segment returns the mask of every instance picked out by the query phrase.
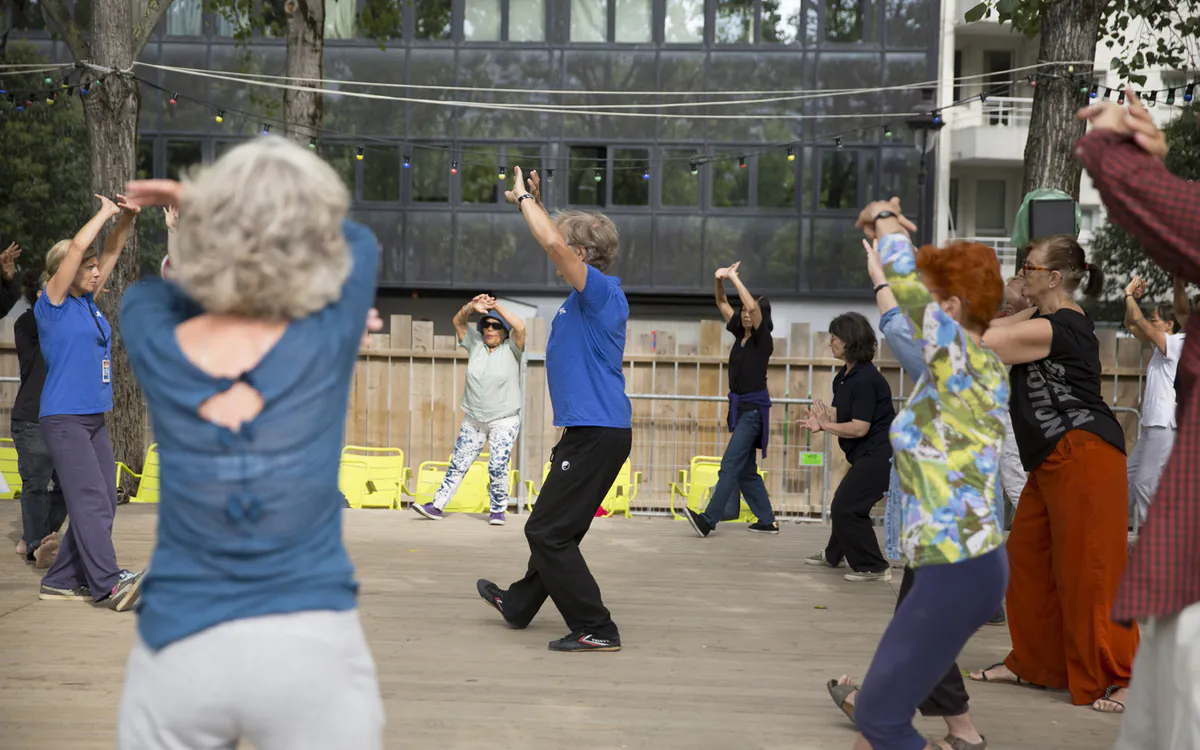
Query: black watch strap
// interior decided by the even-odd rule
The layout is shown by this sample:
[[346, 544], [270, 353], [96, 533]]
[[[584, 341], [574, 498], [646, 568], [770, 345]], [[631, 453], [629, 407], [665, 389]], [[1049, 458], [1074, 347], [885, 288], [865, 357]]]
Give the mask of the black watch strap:
[[520, 210], [520, 203], [526, 199], [534, 199], [533, 194], [527, 192], [517, 198], [517, 202], [518, 210]]
[[898, 215], [894, 212], [889, 210], [884, 210], [877, 214], [874, 218], [872, 224], [873, 225], [881, 219], [886, 218], [894, 218]]
[[874, 287], [874, 293], [878, 294], [881, 289], [889, 287], [889, 283], [885, 282]]

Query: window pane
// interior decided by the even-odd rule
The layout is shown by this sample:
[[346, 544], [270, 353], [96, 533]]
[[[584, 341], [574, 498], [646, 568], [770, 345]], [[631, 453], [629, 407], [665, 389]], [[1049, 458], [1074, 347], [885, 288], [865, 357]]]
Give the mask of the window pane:
[[[553, 80], [550, 66], [551, 54], [543, 50], [521, 49], [488, 49], [469, 47], [459, 50], [457, 58], [457, 85], [482, 89], [497, 88], [557, 88], [557, 82]], [[558, 117], [545, 113], [511, 110], [473, 109], [455, 109], [458, 137], [465, 140], [500, 139], [508, 138], [538, 140], [546, 139], [552, 121], [557, 128]], [[509, 94], [475, 91], [468, 97], [474, 101], [504, 104], [523, 103], [537, 106], [551, 103], [549, 95], [532, 94], [516, 96]], [[572, 97], [571, 104], [578, 103]]]
[[678, 288], [695, 289], [704, 286], [704, 270], [701, 263], [702, 254], [703, 218], [696, 216], [659, 216], [656, 220], [653, 266], [654, 276], [653, 280], [655, 288]]
[[[348, 144], [321, 144], [321, 155], [334, 169], [339, 175], [352, 196], [355, 196], [355, 175], [356, 169], [355, 148]], [[235, 142], [225, 142], [217, 144], [219, 149], [223, 144], [231, 147], [238, 144]]]
[[[845, 132], [857, 123], [856, 119], [845, 115], [878, 115], [882, 106], [882, 95], [877, 93], [881, 80], [879, 55], [857, 52], [821, 52], [817, 61], [815, 88], [819, 90], [855, 91], [856, 93], [823, 97], [806, 101], [806, 113], [818, 116], [806, 123], [806, 136], [818, 138], [830, 137]], [[866, 120], [864, 116], [864, 124], [878, 124], [878, 119]], [[841, 116], [823, 119], [831, 115]]]
[[363, 166], [363, 200], [395, 202], [399, 200], [399, 156], [395, 147], [379, 145], [368, 148], [364, 155]]
[[499, 179], [500, 156], [498, 147], [475, 146], [463, 150], [459, 174], [461, 181], [461, 195], [463, 203], [495, 203], [497, 199], [497, 187], [502, 184]]
[[415, 14], [415, 39], [442, 40], [450, 39], [452, 35], [452, 19], [451, 0], [415, 0], [412, 6]]
[[569, 161], [568, 203], [573, 205], [592, 206], [605, 206], [605, 186], [603, 178], [605, 171], [606, 147], [571, 147]]
[[795, 203], [796, 162], [787, 160], [787, 153], [770, 151], [757, 156], [758, 176], [758, 207], [763, 208], [793, 208]]
[[1006, 185], [1004, 180], [979, 179], [976, 183], [976, 234], [984, 236], [1006, 236]]
[[463, 212], [458, 214], [456, 281], [460, 283], [524, 285], [542, 284], [545, 276], [546, 255], [531, 238], [525, 221], [521, 215], [514, 211], [481, 213]]
[[[454, 51], [434, 49], [411, 49], [409, 60], [408, 82], [425, 85], [454, 85], [455, 79]], [[408, 137], [445, 138], [454, 131], [450, 115], [455, 108], [431, 104], [408, 104]], [[459, 96], [456, 92], [431, 89], [420, 90], [419, 98], [430, 99], [434, 98], [453, 99]], [[364, 80], [389, 80], [385, 77], [378, 77]], [[395, 55], [392, 50], [385, 54]]]
[[873, 9], [872, 0], [824, 0], [826, 9], [825, 41], [846, 43], [866, 41], [874, 41], [866, 36], [876, 37], [872, 29], [868, 28], [871, 11]]
[[741, 168], [737, 160], [728, 157], [707, 166], [712, 170], [712, 207], [746, 207], [749, 203], [749, 167]]
[[413, 203], [428, 202], [433, 203], [449, 201], [450, 168], [452, 159], [450, 149], [432, 146], [414, 148], [412, 155], [412, 199]]
[[404, 278], [407, 283], [449, 283], [452, 278], [452, 232], [448, 230], [447, 213], [443, 211], [431, 212], [407, 211], [407, 227], [404, 258]]
[[920, 155], [910, 146], [905, 148], [884, 149], [881, 164], [881, 183], [878, 195], [899, 196], [902, 206], [915, 208], [918, 203], [917, 177], [920, 167]]
[[[214, 143], [214, 152], [215, 158], [220, 159], [226, 153], [233, 148], [241, 144], [244, 141], [219, 140]], [[351, 177], [348, 185], [353, 195], [353, 173], [351, 170]], [[325, 146], [322, 149], [322, 155], [324, 155]]]
[[545, 14], [544, 0], [509, 0], [509, 41], [516, 42], [541, 42], [545, 40]]
[[200, 142], [180, 141], [169, 141], [166, 153], [167, 159], [166, 172], [168, 179], [179, 180], [183, 170], [202, 163], [202, 146]]
[[[505, 160], [507, 169], [511, 171], [515, 167], [520, 166], [526, 179], [532, 171], [537, 170], [542, 174], [542, 159], [540, 146], [510, 146], [505, 149]], [[511, 173], [509, 180], [511, 185]]]
[[603, 42], [607, 40], [607, 0], [571, 0], [570, 42]]
[[715, 23], [715, 42], [720, 44], [750, 43], [753, 28], [754, 0], [717, 0]]
[[403, 249], [402, 245], [403, 229], [403, 213], [398, 209], [351, 211], [351, 219], [363, 224], [372, 230], [380, 244], [382, 259], [382, 267], [381, 282], [399, 282], [403, 280]]
[[739, 260], [743, 262], [738, 272], [748, 287], [756, 293], [767, 290], [797, 290], [798, 284], [799, 219], [793, 218], [742, 218], [726, 216], [710, 216], [705, 220], [703, 280], [711, 279], [715, 270]]
[[369, 35], [373, 38], [377, 37], [383, 39], [400, 39], [402, 35], [402, 9], [408, 2], [398, 3], [393, 0], [366, 0], [363, 4], [363, 15], [365, 22], [358, 32], [364, 37]]
[[613, 205], [631, 205], [644, 206], [649, 204], [649, 190], [650, 182], [645, 175], [649, 175], [648, 150], [642, 149], [616, 149], [614, 153], [613, 174]]
[[928, 0], [885, 0], [885, 19], [886, 41], [889, 47], [921, 48], [927, 46], [927, 31], [930, 18], [931, 6]]
[[[677, 91], [702, 90], [706, 84], [706, 55], [702, 50], [682, 52], [664, 52], [660, 54], [660, 73], [661, 91]], [[659, 137], [663, 139], [696, 140], [705, 138], [705, 121], [701, 118], [682, 116], [678, 118], [655, 118], [658, 125]]]
[[645, 215], [615, 215], [610, 216], [618, 230], [619, 240], [619, 249], [609, 272], [621, 279], [623, 289], [627, 291], [632, 287], [647, 289], [650, 285], [650, 270], [652, 250], [652, 219]]
[[357, 3], [352, 0], [324, 0], [325, 10], [325, 39], [352, 39], [357, 36], [356, 17]]
[[686, 151], [666, 151], [660, 167], [662, 186], [662, 206], [697, 206], [699, 201], [699, 181], [702, 176], [691, 174], [690, 159], [694, 157], [694, 152]]
[[[938, 77], [936, 72], [930, 73], [926, 54], [889, 54], [886, 59], [885, 66], [884, 86], [890, 88], [925, 83]], [[912, 86], [911, 88], [890, 90], [884, 94], [884, 111], [901, 112], [913, 112], [922, 101], [921, 86]]]
[[143, 179], [151, 179], [155, 177], [154, 170], [154, 142], [153, 138], [138, 137], [137, 149], [136, 178], [140, 180]]
[[704, 28], [704, 0], [667, 0], [664, 33], [664, 42], [669, 43], [689, 43], [698, 44], [703, 42]]
[[651, 0], [615, 0], [615, 41], [619, 43], [631, 43], [650, 42], [652, 29], [651, 10]]
[[166, 9], [167, 16], [166, 33], [170, 36], [199, 36], [202, 32], [203, 10], [203, 0], [176, 0]]
[[801, 20], [802, 0], [763, 0], [763, 14], [761, 28], [762, 41], [776, 43], [794, 43], [799, 41], [799, 31]]
[[[804, 69], [802, 56], [787, 53], [727, 52], [712, 54], [704, 86], [710, 91], [787, 90], [806, 86], [801, 74]], [[720, 142], [774, 141], [784, 143], [801, 138], [801, 122], [795, 120], [762, 118], [745, 120], [723, 119], [710, 120], [708, 124], [708, 138]], [[785, 110], [777, 102], [732, 106], [709, 106], [706, 113], [717, 115], [778, 115]], [[874, 86], [878, 86], [878, 56], [876, 56], [876, 73]], [[847, 123], [839, 122], [839, 126], [845, 128]]]
[[464, 37], [466, 41], [496, 41], [501, 39], [501, 0], [466, 0], [464, 23]]
[[870, 287], [861, 245], [862, 237], [861, 231], [855, 229], [855, 217], [833, 219], [813, 219], [813, 243], [807, 271], [808, 285], [811, 290], [864, 290]]
[[957, 236], [961, 231], [961, 227], [959, 221], [959, 189], [960, 183], [958, 178], [951, 178], [949, 184], [949, 207], [951, 223], [951, 236]]
[[858, 151], [823, 150], [820, 157], [820, 191], [818, 207], [822, 209], [859, 209], [858, 170]]
[[[323, 108], [323, 126], [329, 130], [348, 133], [363, 132], [363, 123], [370, 123], [370, 133], [405, 133], [405, 103], [326, 94]], [[403, 61], [397, 62], [394, 50], [381, 50], [375, 45], [338, 45], [326, 46], [323, 61], [324, 77], [335, 81], [404, 81]], [[403, 95], [400, 89], [364, 87], [355, 89], [368, 93], [392, 96]], [[437, 97], [438, 91], [422, 91], [408, 95], [429, 98]], [[421, 59], [435, 51], [422, 50], [413, 54], [415, 59]], [[281, 47], [272, 47], [267, 49], [283, 51]], [[243, 85], [242, 90], [251, 88]]]

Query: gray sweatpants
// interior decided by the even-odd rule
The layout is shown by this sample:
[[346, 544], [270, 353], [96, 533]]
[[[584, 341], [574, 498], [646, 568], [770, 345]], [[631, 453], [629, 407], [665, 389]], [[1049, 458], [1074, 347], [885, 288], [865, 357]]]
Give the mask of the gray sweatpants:
[[1127, 459], [1128, 493], [1130, 501], [1136, 504], [1140, 524], [1145, 522], [1147, 512], [1166, 464], [1171, 454], [1177, 429], [1168, 427], [1144, 427], [1137, 443]]
[[329, 750], [334, 749], [377, 750], [382, 747], [384, 714], [375, 668], [356, 610], [342, 612], [315, 611], [257, 617], [223, 623], [153, 652], [139, 638], [129, 657], [118, 723], [118, 750], [232, 750], [244, 738], [260, 750]]

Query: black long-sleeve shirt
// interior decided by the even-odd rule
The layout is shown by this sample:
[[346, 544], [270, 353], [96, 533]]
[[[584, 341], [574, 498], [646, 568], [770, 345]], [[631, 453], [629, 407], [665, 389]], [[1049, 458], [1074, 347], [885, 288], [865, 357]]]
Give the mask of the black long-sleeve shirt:
[[46, 376], [46, 367], [40, 348], [37, 325], [32, 306], [17, 318], [14, 325], [14, 335], [19, 364], [21, 382], [12, 410], [11, 417], [12, 421], [39, 422], [40, 398]]

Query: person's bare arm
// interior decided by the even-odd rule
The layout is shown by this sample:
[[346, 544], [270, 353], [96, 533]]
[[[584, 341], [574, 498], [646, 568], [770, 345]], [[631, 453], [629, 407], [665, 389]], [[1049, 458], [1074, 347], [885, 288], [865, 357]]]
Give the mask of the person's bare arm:
[[101, 208], [77, 234], [73, 239], [54, 276], [49, 279], [46, 286], [46, 293], [51, 303], [56, 306], [62, 305], [82, 263], [83, 255], [93, 243], [107, 221], [122, 211], [108, 198], [97, 195], [101, 202]]
[[494, 301], [488, 294], [480, 294], [473, 298], [460, 309], [453, 318], [453, 323], [459, 343], [463, 341], [468, 331], [468, 322], [471, 314], [477, 312], [485, 315], [494, 305]]
[[734, 285], [744, 309], [750, 314], [752, 326], [757, 329], [762, 325], [762, 312], [757, 300], [751, 294], [741, 281], [738, 275], [738, 269], [740, 265], [740, 260], [731, 266], [728, 271], [728, 277]]
[[106, 239], [103, 251], [99, 258], [99, 265], [100, 277], [94, 297], [98, 297], [105, 292], [105, 288], [110, 277], [115, 268], [126, 243], [140, 209], [138, 204], [129, 200], [126, 196], [117, 194], [117, 205], [121, 210], [120, 217], [116, 226]]
[[1037, 307], [1030, 307], [1021, 311], [1005, 317], [994, 318], [989, 324], [989, 328], [1002, 327], [1010, 326], [1018, 323], [1030, 320], [1037, 311]]
[[1145, 290], [1145, 283], [1135, 275], [1125, 290], [1125, 326], [1135, 338], [1144, 343], [1148, 343], [1152, 345], [1165, 355], [1167, 339], [1166, 333], [1154, 327], [1145, 317], [1140, 307], [1139, 301]]
[[509, 325], [511, 329], [510, 336], [513, 343], [519, 350], [524, 351], [525, 345], [526, 331], [524, 321], [517, 316], [498, 304], [494, 304], [492, 310], [503, 318]]
[[1028, 319], [1002, 326], [990, 325], [983, 338], [984, 345], [992, 349], [1006, 365], [1012, 365], [1033, 362], [1049, 356], [1053, 337], [1053, 330], [1049, 321], [1043, 318], [1028, 320]]
[[[567, 244], [543, 206], [540, 204], [537, 190], [540, 183], [534, 171], [527, 185], [520, 167], [514, 167], [514, 189], [505, 191], [506, 200], [510, 203], [516, 204], [526, 220], [528, 226], [535, 239], [548, 255], [558, 271], [571, 286], [582, 293], [587, 280], [588, 266], [574, 249]], [[531, 199], [518, 200], [527, 193], [535, 196]]]
[[1181, 331], [1186, 327], [1187, 320], [1190, 314], [1191, 308], [1187, 293], [1186, 281], [1176, 275], [1173, 280], [1173, 311]]
[[714, 280], [714, 295], [716, 304], [721, 315], [726, 324], [733, 318], [734, 311], [728, 300], [724, 286], [724, 280], [728, 277], [729, 267], [717, 269], [715, 273]]

